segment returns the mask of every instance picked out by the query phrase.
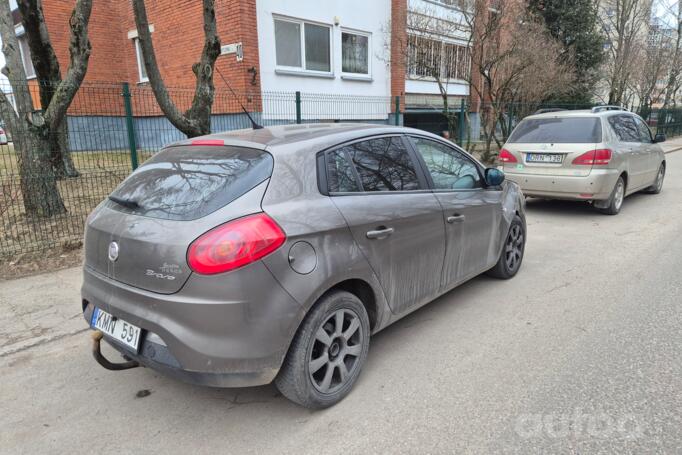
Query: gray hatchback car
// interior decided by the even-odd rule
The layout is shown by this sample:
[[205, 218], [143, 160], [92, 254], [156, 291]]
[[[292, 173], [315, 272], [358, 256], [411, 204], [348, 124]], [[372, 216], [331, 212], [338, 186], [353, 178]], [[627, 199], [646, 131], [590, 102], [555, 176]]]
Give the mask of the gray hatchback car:
[[[236, 131], [187, 140], [165, 148], [129, 176], [87, 219], [82, 307], [85, 319], [95, 331], [93, 350], [96, 359], [108, 369], [124, 369], [144, 365], [191, 383], [222, 387], [259, 386], [273, 381], [286, 397], [304, 406], [318, 409], [338, 402], [351, 390], [367, 357], [370, 335], [482, 272], [501, 278], [514, 277], [522, 262], [526, 237], [524, 199], [518, 186], [496, 169], [487, 169], [459, 148], [435, 135], [407, 128], [354, 124], [313, 124]], [[112, 364], [99, 350], [102, 338], [122, 354], [126, 361]]]

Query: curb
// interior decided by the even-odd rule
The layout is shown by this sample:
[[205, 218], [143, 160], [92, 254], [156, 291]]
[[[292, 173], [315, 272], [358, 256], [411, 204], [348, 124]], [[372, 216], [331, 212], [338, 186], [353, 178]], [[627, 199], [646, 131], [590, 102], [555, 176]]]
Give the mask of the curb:
[[682, 146], [680, 147], [678, 147], [674, 149], [667, 151], [664, 152], [664, 154], [668, 154], [682, 150]]

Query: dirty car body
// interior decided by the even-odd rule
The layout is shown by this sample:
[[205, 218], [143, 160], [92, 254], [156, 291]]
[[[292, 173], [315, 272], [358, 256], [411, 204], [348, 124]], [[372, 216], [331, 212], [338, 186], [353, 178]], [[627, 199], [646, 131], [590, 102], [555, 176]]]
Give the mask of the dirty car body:
[[[225, 387], [250, 386], [270, 383], [276, 377], [292, 344], [320, 301], [335, 293], [360, 300], [370, 326], [366, 338], [472, 277], [492, 268], [499, 261], [514, 218], [521, 221], [525, 233], [524, 201], [517, 184], [505, 181], [493, 186], [486, 184], [485, 168], [458, 147], [429, 133], [405, 128], [354, 124], [322, 124], [274, 127], [217, 134], [171, 145], [139, 168], [89, 216], [86, 228], [84, 278], [82, 297], [84, 318], [93, 326], [103, 317], [126, 322], [136, 347], [108, 335], [103, 338], [127, 358], [191, 383]], [[225, 271], [210, 268], [216, 264], [200, 258], [203, 239], [215, 232], [230, 237], [229, 227], [255, 221], [267, 225], [248, 226], [245, 235], [258, 230], [282, 233], [265, 255]], [[436, 162], [443, 164], [443, 157], [456, 158], [461, 174], [447, 176], [448, 170], [429, 170]], [[350, 307], [341, 311], [339, 331], [358, 326], [353, 317], [358, 311]], [[377, 177], [375, 163], [388, 160], [396, 181], [387, 182]], [[325, 349], [325, 355], [352, 350], [350, 335]], [[329, 373], [332, 379], [321, 378], [329, 390], [338, 373]], [[334, 365], [350, 369], [351, 362], [342, 365], [336, 353]]]

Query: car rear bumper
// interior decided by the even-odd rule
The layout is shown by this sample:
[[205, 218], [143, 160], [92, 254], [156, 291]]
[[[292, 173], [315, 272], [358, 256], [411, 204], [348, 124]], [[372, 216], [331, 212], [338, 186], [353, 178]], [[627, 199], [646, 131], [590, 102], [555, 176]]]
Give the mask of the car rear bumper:
[[[126, 357], [168, 375], [189, 383], [219, 387], [239, 387], [269, 384], [277, 374], [292, 338], [303, 315], [302, 307], [283, 289], [260, 261], [237, 271], [210, 277], [193, 274], [177, 294], [164, 295], [135, 288], [113, 280], [85, 266], [82, 293], [84, 319], [90, 323], [95, 306], [143, 329], [139, 351], [136, 353], [105, 336], [105, 340]], [[218, 295], [211, 287], [225, 290], [226, 297], [212, 300], [199, 296]]]
[[588, 176], [567, 176], [545, 175], [505, 172], [506, 178], [519, 184], [525, 196], [575, 200], [605, 200], [609, 198], [620, 173], [617, 169], [593, 169]]

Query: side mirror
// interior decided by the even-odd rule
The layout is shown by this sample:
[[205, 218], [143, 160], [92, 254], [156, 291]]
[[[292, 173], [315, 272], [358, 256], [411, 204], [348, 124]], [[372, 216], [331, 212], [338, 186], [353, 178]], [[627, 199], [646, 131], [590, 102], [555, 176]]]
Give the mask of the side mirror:
[[487, 168], [485, 171], [485, 178], [487, 186], [497, 186], [501, 185], [504, 181], [505, 177], [504, 173], [500, 170], [495, 168]]
[[667, 139], [665, 133], [662, 133], [660, 132], [656, 134], [654, 139], [654, 143], [658, 143], [665, 142]]

